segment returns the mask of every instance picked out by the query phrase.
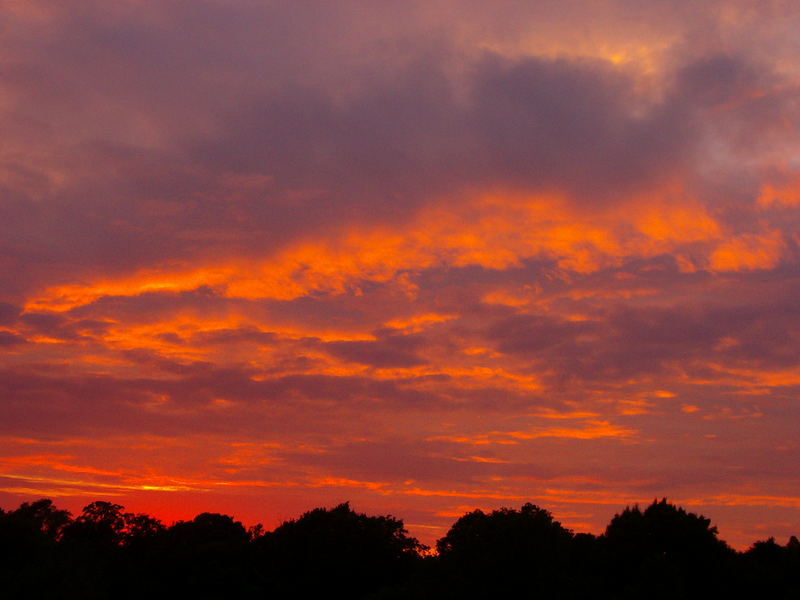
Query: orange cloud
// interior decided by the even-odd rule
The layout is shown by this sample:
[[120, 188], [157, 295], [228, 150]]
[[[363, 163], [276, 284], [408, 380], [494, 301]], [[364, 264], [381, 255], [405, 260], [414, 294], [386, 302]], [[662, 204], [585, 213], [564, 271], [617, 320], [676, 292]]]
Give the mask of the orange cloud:
[[430, 496], [447, 497], [506, 500], [520, 501], [525, 499], [525, 495], [510, 494], [506, 494], [488, 490], [475, 490], [469, 491], [451, 490], [425, 489], [416, 487], [411, 489], [398, 490], [397, 494], [412, 496]]
[[391, 485], [385, 482], [365, 481], [356, 480], [338, 477], [329, 477], [314, 478], [308, 485], [312, 487], [334, 487], [357, 488], [363, 488], [383, 494], [393, 493], [391, 489], [386, 489]]
[[613, 438], [626, 440], [635, 436], [638, 431], [614, 425], [607, 421], [601, 420], [588, 420], [580, 427], [539, 427], [528, 430], [506, 431], [495, 430], [482, 434], [468, 436], [464, 435], [438, 435], [427, 438], [428, 441], [446, 441], [463, 444], [474, 445], [503, 444], [516, 444], [520, 440], [530, 440], [540, 438], [594, 439], [605, 438]]
[[[26, 310], [65, 310], [85, 305], [105, 296], [134, 296], [153, 292], [174, 293], [210, 286], [229, 298], [290, 300], [314, 292], [333, 294], [358, 293], [361, 281], [404, 284], [402, 273], [440, 266], [476, 266], [500, 270], [519, 265], [522, 260], [540, 256], [554, 258], [562, 268], [583, 273], [618, 263], [626, 257], [650, 256], [678, 249], [681, 244], [717, 240], [720, 236], [719, 227], [698, 204], [671, 186], [647, 199], [635, 198], [618, 209], [587, 213], [573, 207], [564, 195], [487, 194], [459, 204], [446, 204], [422, 210], [411, 224], [393, 228], [376, 226], [339, 232], [323, 240], [307, 240], [293, 244], [267, 258], [223, 261], [216, 265], [189, 268], [173, 267], [145, 271], [115, 279], [100, 279], [91, 283], [54, 286], [27, 301]], [[762, 248], [771, 238], [756, 238], [762, 242], [757, 250], [749, 238], [744, 238], [733, 248], [719, 247], [712, 262], [718, 268], [729, 268], [734, 256], [739, 257], [737, 264], [749, 265], [775, 253]], [[490, 296], [487, 301], [500, 300]]]
[[800, 497], [794, 496], [789, 496], [733, 494], [719, 494], [711, 496], [705, 497], [685, 501], [688, 504], [711, 505], [724, 506], [758, 506], [781, 507], [800, 509]]
[[757, 201], [760, 206], [766, 208], [777, 206], [797, 206], [800, 202], [800, 177], [788, 177], [789, 181], [785, 181], [780, 183], [766, 183], [762, 184], [761, 190]]
[[781, 231], [774, 230], [763, 234], [744, 234], [718, 245], [710, 257], [710, 265], [712, 269], [720, 271], [734, 271], [772, 268], [779, 262], [785, 245]]
[[397, 318], [387, 321], [384, 326], [399, 329], [405, 329], [414, 332], [418, 332], [429, 326], [444, 322], [458, 318], [456, 315], [431, 313], [425, 313], [403, 318]]
[[[191, 486], [178, 484], [174, 485], [159, 485], [147, 484], [131, 485], [123, 483], [106, 483], [88, 480], [54, 478], [50, 477], [42, 477], [24, 474], [18, 474], [0, 473], [0, 477], [18, 480], [37, 485], [42, 484], [46, 486], [56, 485], [64, 487], [58, 488], [44, 488], [50, 493], [57, 490], [61, 492], [54, 495], [72, 495], [82, 490], [81, 495], [108, 495], [115, 492], [119, 494], [130, 491], [178, 492], [183, 491], [203, 491], [202, 489]], [[41, 489], [38, 493], [44, 493]]]
[[492, 432], [494, 434], [505, 435], [517, 439], [525, 440], [546, 437], [554, 437], [578, 439], [588, 439], [609, 438], [628, 439], [639, 433], [635, 430], [613, 425], [609, 421], [595, 420], [589, 420], [584, 427], [569, 428], [565, 427], [550, 427], [532, 431]]

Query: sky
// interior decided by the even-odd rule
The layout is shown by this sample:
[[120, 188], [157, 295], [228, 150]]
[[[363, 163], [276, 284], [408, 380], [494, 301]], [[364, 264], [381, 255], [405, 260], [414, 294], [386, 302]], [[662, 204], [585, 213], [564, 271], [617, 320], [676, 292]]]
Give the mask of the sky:
[[759, 539], [800, 534], [800, 70], [800, 7], [795, 1], [479, 0], [261, 0], [0, 0], [0, 507], [45, 497], [74, 512], [99, 498], [170, 521], [213, 510], [270, 528], [309, 509], [349, 501], [357, 511], [401, 517], [412, 534], [431, 544], [464, 512], [534, 502], [573, 530], [600, 533], [616, 511], [663, 497], [712, 519], [722, 538], [740, 549]]

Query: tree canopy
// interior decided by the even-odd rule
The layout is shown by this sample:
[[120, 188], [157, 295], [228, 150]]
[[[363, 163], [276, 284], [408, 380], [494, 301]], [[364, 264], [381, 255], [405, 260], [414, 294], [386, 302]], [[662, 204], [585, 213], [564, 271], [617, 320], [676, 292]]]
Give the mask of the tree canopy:
[[549, 511], [533, 504], [485, 512], [476, 509], [461, 516], [437, 543], [435, 554], [408, 533], [402, 520], [388, 515], [372, 516], [354, 511], [347, 502], [331, 508], [315, 508], [267, 532], [260, 524], [249, 529], [229, 515], [207, 513], [166, 526], [149, 515], [126, 512], [122, 506], [108, 501], [92, 501], [76, 518], [47, 499], [24, 503], [14, 510], [0, 510], [0, 587], [7, 597], [102, 598], [180, 597], [207, 598], [340, 597], [356, 599], [445, 598], [565, 598], [569, 599], [704, 598], [747, 594], [755, 597], [800, 598], [800, 543], [794, 536], [783, 546], [772, 538], [755, 542], [746, 552], [736, 552], [724, 543], [709, 519], [661, 499], [644, 508], [628, 507], [613, 517], [602, 535], [576, 534], [561, 525]]
[[537, 589], [548, 593], [557, 591], [567, 584], [567, 571], [572, 533], [554, 520], [550, 512], [528, 502], [518, 510], [503, 508], [487, 514], [478, 509], [459, 518], [444, 537], [437, 542], [437, 549], [452, 585], [461, 587], [461, 594], [469, 593], [482, 597], [491, 597], [500, 591], [507, 593], [522, 589]]
[[346, 502], [331, 509], [318, 508], [305, 513], [298, 519], [285, 522], [274, 530], [255, 540], [262, 561], [267, 564], [273, 581], [283, 580], [283, 585], [276, 585], [277, 591], [287, 593], [293, 589], [307, 594], [322, 593], [329, 587], [345, 590], [349, 598], [359, 598], [368, 591], [399, 583], [409, 572], [425, 547], [407, 533], [402, 522], [390, 516], [371, 516], [353, 511]]

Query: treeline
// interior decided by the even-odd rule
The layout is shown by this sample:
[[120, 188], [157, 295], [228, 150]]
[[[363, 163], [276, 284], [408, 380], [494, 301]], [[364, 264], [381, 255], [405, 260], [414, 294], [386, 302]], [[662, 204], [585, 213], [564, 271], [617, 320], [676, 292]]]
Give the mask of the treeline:
[[800, 598], [800, 542], [793, 536], [785, 546], [769, 540], [755, 542], [746, 552], [736, 552], [720, 539], [710, 521], [661, 499], [643, 510], [634, 505], [615, 515], [602, 535], [573, 534], [543, 509], [532, 504], [485, 513], [479, 510], [464, 514], [436, 544], [435, 552], [407, 534], [402, 521], [390, 516], [369, 516], [353, 511], [346, 502], [332, 509], [317, 508], [266, 533], [260, 525], [248, 529], [228, 515], [208, 513], [167, 526], [149, 515], [124, 512], [123, 506], [101, 501], [90, 503], [76, 519], [46, 498], [0, 514], [0, 594], [6, 598], [256, 598], [441, 599], [458, 598], [600, 598], [604, 599], [757, 597], [762, 598]]

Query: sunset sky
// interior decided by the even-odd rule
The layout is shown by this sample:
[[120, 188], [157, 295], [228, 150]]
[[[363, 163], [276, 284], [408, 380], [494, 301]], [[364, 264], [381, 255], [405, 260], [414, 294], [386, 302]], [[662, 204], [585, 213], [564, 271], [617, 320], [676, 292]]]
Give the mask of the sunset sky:
[[572, 530], [598, 532], [624, 506], [662, 496], [713, 519], [723, 539], [740, 549], [759, 539], [800, 533], [800, 6], [796, 1], [562, 0], [283, 0], [0, 0], [0, 507], [46, 497], [75, 512], [92, 500], [109, 500], [169, 521], [212, 510], [270, 528], [309, 509], [348, 501], [361, 512], [402, 517], [411, 533], [430, 544], [466, 511], [535, 502]]

